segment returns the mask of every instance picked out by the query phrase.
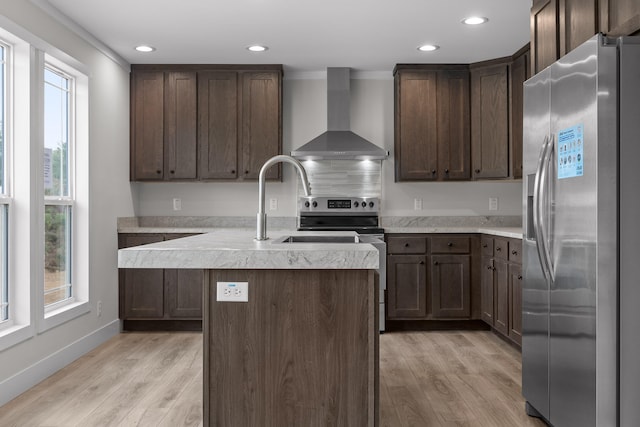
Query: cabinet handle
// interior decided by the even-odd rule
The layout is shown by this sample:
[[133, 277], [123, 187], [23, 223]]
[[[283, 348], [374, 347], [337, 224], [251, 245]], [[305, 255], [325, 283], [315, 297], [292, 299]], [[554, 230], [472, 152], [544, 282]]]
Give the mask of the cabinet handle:
[[514, 249], [511, 253], [513, 254], [511, 255], [516, 255], [519, 253], [515, 250]]
[[475, 172], [475, 173], [479, 174], [477, 173], [480, 173], [480, 169], [476, 169]]
[[409, 243], [405, 243], [404, 246], [405, 247], [409, 247]]
[[487, 248], [488, 246], [489, 245], [485, 243], [481, 246], [484, 248]]
[[435, 175], [436, 174], [436, 170], [435, 169], [430, 172]]
[[446, 169], [444, 170], [445, 174], [448, 174], [450, 172], [448, 171], [450, 170]]
[[453, 245], [452, 241], [451, 243], [450, 241], [447, 245], [448, 247], [452, 247]]
[[487, 269], [489, 270], [492, 270], [493, 267], [489, 265], [488, 267], [487, 265]]
[[517, 280], [522, 280], [522, 276], [520, 275], [519, 274], [517, 278], [519, 279]]
[[249, 171], [247, 170], [244, 171], [245, 174], [249, 174]]
[[501, 247], [496, 247], [496, 251], [499, 252], [501, 251]]
[[231, 170], [230, 172], [231, 174], [235, 174], [237, 172], [235, 170]]
[[437, 265], [435, 266], [439, 265], [439, 262], [438, 261], [434, 261], [434, 265]]
[[420, 261], [419, 263], [420, 265], [424, 265], [426, 263], [424, 261]]
[[174, 170], [170, 170], [170, 174], [175, 174], [175, 171]]
[[161, 174], [163, 172], [160, 170], [156, 170], [157, 175], [158, 174]]

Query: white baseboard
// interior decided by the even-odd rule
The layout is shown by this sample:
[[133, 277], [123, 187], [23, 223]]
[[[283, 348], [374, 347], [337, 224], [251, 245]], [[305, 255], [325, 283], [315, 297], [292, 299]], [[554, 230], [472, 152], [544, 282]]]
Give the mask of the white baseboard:
[[84, 337], [83, 337], [16, 374], [0, 383], [0, 407], [27, 390], [53, 374], [106, 341], [120, 332], [120, 320], [114, 320], [114, 321]]

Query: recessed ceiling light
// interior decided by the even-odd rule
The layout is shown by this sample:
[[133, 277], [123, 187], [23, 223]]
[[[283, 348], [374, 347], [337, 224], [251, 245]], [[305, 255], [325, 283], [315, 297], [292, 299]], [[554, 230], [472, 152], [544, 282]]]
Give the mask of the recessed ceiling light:
[[425, 52], [434, 51], [440, 48], [438, 47], [440, 46], [429, 44], [424, 44], [426, 45], [419, 46], [417, 49], [420, 51]]
[[152, 52], [156, 50], [157, 49], [153, 47], [148, 45], [140, 45], [135, 47], [135, 50], [139, 52], [143, 52], [145, 53]]
[[468, 17], [462, 20], [461, 22], [467, 25], [477, 25], [485, 23], [489, 20], [485, 17], [480, 17], [474, 16], [472, 17]]
[[263, 52], [267, 50], [268, 50], [268, 48], [267, 46], [259, 45], [250, 45], [252, 46], [248, 46], [247, 49], [248, 50], [252, 52]]

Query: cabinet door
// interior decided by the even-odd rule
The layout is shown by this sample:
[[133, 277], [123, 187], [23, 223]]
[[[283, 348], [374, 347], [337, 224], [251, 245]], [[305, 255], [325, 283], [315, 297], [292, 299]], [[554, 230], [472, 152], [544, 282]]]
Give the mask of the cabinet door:
[[427, 266], [426, 262], [427, 258], [425, 255], [389, 255], [387, 258], [387, 293], [388, 297], [387, 312], [389, 319], [400, 318], [426, 318], [427, 314]]
[[162, 180], [164, 176], [163, 162], [164, 158], [164, 72], [157, 72], [139, 71], [131, 74], [132, 95], [131, 100], [131, 131], [130, 174], [131, 180]]
[[213, 71], [197, 72], [198, 82], [197, 86], [198, 96], [198, 144], [199, 174], [202, 179], [236, 179], [238, 175], [238, 92], [237, 73], [233, 72]]
[[438, 158], [438, 175], [440, 180], [464, 180], [470, 178], [470, 124], [469, 85], [469, 70], [443, 70], [437, 72], [437, 108]]
[[640, 29], [640, 3], [636, 0], [598, 0], [600, 23], [600, 31], [610, 36], [616, 36], [629, 35], [634, 33]]
[[509, 115], [507, 86], [508, 68], [507, 64], [496, 65], [472, 69], [471, 74], [472, 78], [471, 111], [472, 122], [471, 127], [473, 178], [504, 178], [508, 176]]
[[590, 38], [598, 32], [597, 7], [597, 0], [559, 0], [559, 38], [560, 56], [566, 54]]
[[[162, 318], [164, 314], [164, 274], [162, 269], [120, 269], [120, 319], [135, 318]], [[163, 240], [163, 236], [159, 234], [138, 234], [140, 235], [123, 236], [120, 247], [124, 248], [159, 242]]]
[[165, 287], [166, 305], [167, 313], [170, 318], [202, 318], [203, 287], [204, 285], [204, 271], [192, 269], [167, 269], [165, 272]]
[[493, 327], [494, 324], [494, 262], [492, 258], [488, 257], [482, 257], [481, 278], [481, 319]]
[[[259, 171], [267, 159], [282, 153], [281, 116], [281, 107], [280, 72], [244, 72], [242, 76], [242, 126], [241, 130], [242, 164], [242, 178], [247, 179], [258, 179]], [[277, 164], [269, 169], [266, 174], [266, 179], [279, 179], [281, 175], [281, 164]]]
[[168, 173], [165, 173], [165, 179], [190, 179], [195, 180], [197, 176], [197, 81], [195, 72], [167, 72], [165, 80], [165, 144], [164, 149], [165, 163]]
[[432, 314], [434, 318], [470, 318], [471, 314], [470, 293], [471, 289], [470, 270], [470, 255], [432, 255], [432, 262], [431, 278], [432, 300]]
[[437, 90], [436, 71], [414, 71], [398, 72], [396, 79], [395, 162], [395, 181], [428, 180], [436, 180], [438, 176], [438, 143], [437, 120]]
[[510, 69], [510, 119], [510, 134], [511, 176], [516, 179], [522, 178], [523, 156], [523, 84], [529, 77], [529, 57], [530, 53], [528, 48], [513, 60]]
[[522, 269], [520, 264], [513, 264], [509, 264], [509, 332], [509, 337], [520, 346], [522, 342]]
[[505, 261], [494, 257], [494, 328], [498, 331], [507, 336], [509, 331], [509, 288], [508, 263]]
[[559, 57], [559, 49], [557, 25], [558, 12], [557, 7], [557, 0], [536, 0], [533, 5], [531, 12], [530, 28], [531, 30], [531, 60], [532, 74], [535, 74], [555, 62]]

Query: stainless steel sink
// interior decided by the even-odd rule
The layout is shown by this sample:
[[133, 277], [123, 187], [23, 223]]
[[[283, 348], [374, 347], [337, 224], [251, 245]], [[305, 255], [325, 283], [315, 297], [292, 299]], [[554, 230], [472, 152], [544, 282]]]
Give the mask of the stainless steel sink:
[[296, 235], [294, 236], [285, 236], [274, 240], [273, 244], [274, 243], [278, 244], [283, 243], [360, 243], [358, 236], [347, 236], [325, 235]]

